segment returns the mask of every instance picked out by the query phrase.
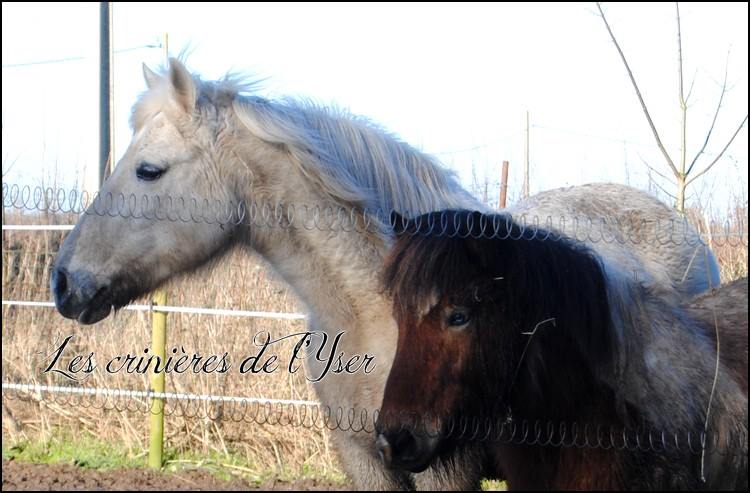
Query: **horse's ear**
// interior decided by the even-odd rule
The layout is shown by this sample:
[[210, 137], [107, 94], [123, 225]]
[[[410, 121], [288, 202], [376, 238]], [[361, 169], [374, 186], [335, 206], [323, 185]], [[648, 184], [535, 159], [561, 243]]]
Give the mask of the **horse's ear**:
[[170, 58], [169, 62], [169, 78], [173, 91], [174, 97], [183, 110], [191, 115], [195, 107], [196, 99], [196, 89], [195, 82], [192, 76], [180, 61], [174, 58]]
[[390, 212], [390, 225], [395, 235], [399, 236], [403, 234], [408, 230], [411, 225], [411, 223], [409, 219], [403, 216], [395, 211]]
[[148, 89], [151, 89], [157, 85], [161, 78], [158, 74], [153, 71], [143, 62], [142, 66], [144, 78]]

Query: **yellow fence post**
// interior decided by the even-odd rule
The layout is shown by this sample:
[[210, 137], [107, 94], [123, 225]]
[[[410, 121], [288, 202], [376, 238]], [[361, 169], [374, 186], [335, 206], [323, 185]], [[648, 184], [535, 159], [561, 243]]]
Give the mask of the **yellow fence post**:
[[[162, 468], [164, 420], [164, 398], [151, 398], [150, 427], [150, 441], [148, 465], [152, 468]], [[152, 353], [162, 360], [161, 368], [166, 358], [166, 312], [152, 311]], [[153, 374], [151, 383], [152, 391], [164, 393], [165, 389], [165, 373], [163, 372]], [[167, 300], [166, 291], [160, 289], [154, 293], [152, 301], [154, 306], [165, 306]]]

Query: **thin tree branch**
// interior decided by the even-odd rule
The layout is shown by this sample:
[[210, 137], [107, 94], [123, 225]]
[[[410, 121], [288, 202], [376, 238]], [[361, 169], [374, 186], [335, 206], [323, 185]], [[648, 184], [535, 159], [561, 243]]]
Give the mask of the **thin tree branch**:
[[2, 178], [4, 179], [10, 172], [18, 161], [19, 157], [14, 158], [10, 163], [8, 163], [6, 158], [3, 159], [2, 168]]
[[727, 55], [727, 60], [725, 64], [725, 74], [719, 101], [710, 127], [703, 145], [692, 161], [686, 172], [686, 176], [690, 174], [697, 161], [698, 158], [702, 155], [706, 148], [715, 125], [720, 110], [722, 106], [723, 98], [727, 91], [726, 89], [728, 74], [728, 70], [729, 52]]
[[[672, 185], [674, 185], [669, 178], [664, 175], [648, 164], [639, 153], [639, 157], [645, 166], [646, 165], [649, 170], [652, 171], [664, 179]], [[649, 174], [649, 181], [655, 185], [660, 190], [668, 196], [674, 200], [676, 200], [676, 197], [659, 184], [656, 180], [652, 179], [650, 172]]]
[[665, 180], [671, 185], [675, 185], [675, 183], [671, 181], [671, 178], [665, 175], [653, 167], [638, 153], [639, 158], [645, 166], [655, 173], [660, 177]]
[[681, 22], [678, 2], [675, 3], [676, 11], [677, 30], [678, 40], [678, 52], [679, 88], [679, 99], [682, 119], [681, 126], [681, 140], [680, 163], [680, 171], [683, 176], [685, 176], [687, 148], [686, 136], [687, 118], [687, 104], [684, 95], [683, 60], [681, 37]]
[[653, 180], [652, 179], [652, 183], [657, 187], [664, 193], [669, 197], [674, 200], [677, 200], [676, 196], [671, 193], [668, 191], [657, 182]]
[[697, 75], [698, 70], [696, 67], [696, 69], [693, 76], [688, 93], [685, 99], [686, 103], [688, 103], [691, 97]]
[[681, 27], [679, 7], [679, 3], [675, 1], [676, 13], [677, 26], [678, 42], [678, 61], [679, 77], [680, 93], [679, 95], [681, 103], [685, 101], [683, 96], [684, 92], [683, 69], [682, 45], [681, 42]]
[[596, 4], [603, 21], [612, 40], [615, 45], [627, 71], [645, 115], [655, 138], [658, 146], [665, 158], [675, 177], [679, 177], [679, 173], [672, 160], [662, 143], [640, 91], [627, 61], [607, 21], [599, 2], [596, 3]]
[[704, 169], [695, 175], [686, 182], [686, 187], [690, 184], [705, 173], [712, 167], [716, 164], [730, 145], [748, 120], [748, 115], [746, 115], [741, 123], [735, 132], [721, 151], [715, 159]]

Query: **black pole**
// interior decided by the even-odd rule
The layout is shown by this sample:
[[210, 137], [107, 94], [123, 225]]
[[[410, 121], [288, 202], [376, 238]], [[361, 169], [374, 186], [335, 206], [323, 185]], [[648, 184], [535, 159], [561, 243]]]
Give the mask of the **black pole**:
[[99, 92], [100, 121], [99, 140], [99, 155], [98, 184], [100, 187], [106, 176], [109, 165], [111, 151], [110, 132], [110, 57], [110, 6], [109, 2], [100, 2], [100, 69]]

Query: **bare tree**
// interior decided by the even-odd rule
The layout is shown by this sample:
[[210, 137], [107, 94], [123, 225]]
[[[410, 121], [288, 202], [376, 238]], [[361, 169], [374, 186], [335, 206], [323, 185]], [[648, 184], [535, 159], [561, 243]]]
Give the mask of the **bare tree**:
[[718, 162], [748, 120], [747, 114], [715, 158], [699, 171], [693, 172], [698, 159], [703, 155], [714, 129], [727, 89], [728, 60], [725, 66], [724, 79], [713, 119], [709, 128], [702, 146], [689, 164], [687, 160], [687, 115], [688, 103], [692, 90], [692, 85], [686, 97], [684, 90], [682, 42], [679, 4], [676, 2], [679, 85], [679, 102], [681, 114], [680, 130], [681, 136], [681, 150], [677, 166], [664, 146], [625, 56], [609, 25], [599, 2], [596, 4], [602, 19], [611, 38], [624, 64], [646, 118], [659, 148], [676, 180], [677, 191], [676, 196], [676, 207], [680, 212], [685, 213], [685, 191], [688, 185], [707, 172]]

